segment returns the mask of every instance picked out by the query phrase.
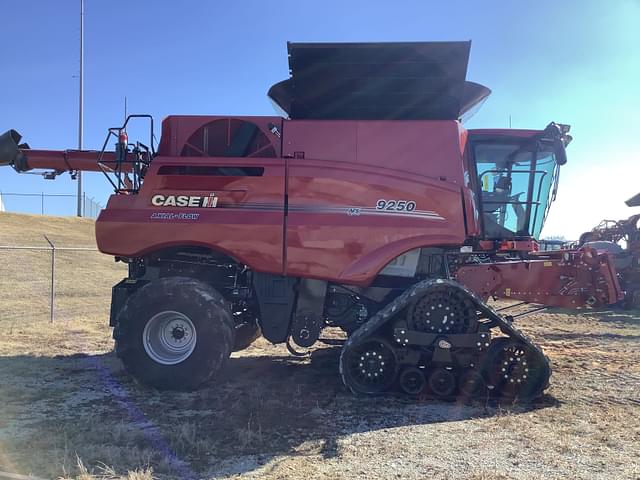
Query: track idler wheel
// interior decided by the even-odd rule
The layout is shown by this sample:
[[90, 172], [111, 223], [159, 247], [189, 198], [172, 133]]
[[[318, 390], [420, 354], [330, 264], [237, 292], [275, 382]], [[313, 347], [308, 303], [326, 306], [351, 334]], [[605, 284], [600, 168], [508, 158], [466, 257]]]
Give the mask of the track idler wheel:
[[430, 373], [428, 380], [429, 388], [434, 395], [441, 398], [448, 398], [452, 396], [456, 389], [456, 377], [452, 371], [442, 368], [437, 368]]
[[404, 369], [399, 379], [399, 385], [404, 392], [410, 395], [418, 395], [423, 391], [426, 385], [426, 380], [422, 371], [415, 367], [411, 367]]
[[344, 351], [341, 360], [340, 369], [345, 385], [353, 392], [357, 394], [378, 394], [389, 390], [396, 381], [398, 370], [398, 364], [393, 347], [384, 339], [377, 337], [370, 337]]
[[498, 338], [492, 342], [483, 360], [485, 376], [489, 384], [494, 387], [495, 395], [504, 399], [515, 400], [529, 400], [540, 396], [547, 385], [551, 373], [548, 361], [542, 353], [528, 345], [520, 341], [508, 338]]

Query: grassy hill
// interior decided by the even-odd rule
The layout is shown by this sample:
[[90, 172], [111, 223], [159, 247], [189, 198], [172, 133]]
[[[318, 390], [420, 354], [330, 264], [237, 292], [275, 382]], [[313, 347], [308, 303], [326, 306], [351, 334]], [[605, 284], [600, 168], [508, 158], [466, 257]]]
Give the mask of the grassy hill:
[[95, 247], [94, 219], [71, 217], [61, 217], [0, 212], [0, 245], [15, 245], [48, 246], [43, 235], [47, 235], [54, 244], [62, 246], [72, 246]]
[[[126, 275], [126, 266], [121, 263], [116, 264], [112, 257], [97, 252], [94, 233], [94, 223], [92, 219], [0, 213], [0, 245], [19, 247], [49, 247], [45, 235], [58, 247], [79, 247], [96, 249], [91, 251], [56, 251], [54, 285], [55, 294], [54, 309], [55, 325], [49, 325], [52, 265], [50, 250], [0, 249], [0, 327], [9, 334], [7, 340], [0, 343], [0, 353], [6, 349], [14, 350], [17, 345], [26, 353], [49, 354], [55, 351], [61, 353], [77, 346], [77, 342], [81, 340], [91, 348], [101, 350], [109, 347], [108, 318], [111, 286]], [[68, 335], [67, 329], [74, 330], [73, 338]], [[54, 328], [56, 324], [64, 325], [64, 329]]]

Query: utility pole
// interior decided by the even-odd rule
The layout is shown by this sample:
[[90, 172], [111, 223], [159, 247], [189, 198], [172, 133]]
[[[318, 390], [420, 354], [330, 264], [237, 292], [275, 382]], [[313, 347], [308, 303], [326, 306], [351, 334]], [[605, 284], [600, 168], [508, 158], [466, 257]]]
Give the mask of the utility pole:
[[[79, 85], [79, 108], [78, 143], [78, 149], [83, 150], [83, 108], [84, 86], [83, 78], [84, 68], [83, 62], [84, 58], [84, 0], [80, 0], [80, 62]], [[82, 185], [82, 171], [77, 171], [77, 216], [80, 217], [83, 215], [82, 208], [82, 194], [83, 190]]]

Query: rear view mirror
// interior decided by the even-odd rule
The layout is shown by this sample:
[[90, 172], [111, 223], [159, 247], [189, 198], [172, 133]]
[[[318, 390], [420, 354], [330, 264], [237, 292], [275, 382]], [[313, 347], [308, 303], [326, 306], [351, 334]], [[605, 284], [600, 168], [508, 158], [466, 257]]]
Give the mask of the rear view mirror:
[[567, 158], [564, 141], [559, 137], [554, 138], [554, 139], [554, 148], [556, 159], [557, 165], [563, 165], [567, 163]]
[[545, 129], [542, 134], [542, 139], [545, 140], [547, 139], [552, 141], [555, 154], [558, 165], [563, 165], [567, 163], [566, 147], [573, 138], [568, 133], [570, 129], [569, 125], [554, 123], [556, 122], [551, 122]]

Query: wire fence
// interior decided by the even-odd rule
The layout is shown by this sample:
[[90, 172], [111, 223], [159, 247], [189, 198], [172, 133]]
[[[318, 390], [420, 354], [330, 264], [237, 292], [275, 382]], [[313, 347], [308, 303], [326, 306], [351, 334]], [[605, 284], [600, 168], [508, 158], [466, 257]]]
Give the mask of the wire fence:
[[96, 317], [108, 318], [111, 288], [114, 284], [126, 275], [126, 270], [122, 264], [115, 264], [112, 258], [99, 252], [95, 247], [57, 245], [46, 236], [42, 246], [0, 245], [0, 325], [18, 325], [24, 322], [55, 322]]
[[[39, 193], [22, 193], [4, 192], [0, 191], [0, 211], [56, 215], [77, 215], [77, 195], [73, 194], [48, 194], [43, 192]], [[96, 218], [103, 207], [103, 206], [92, 197], [88, 196], [85, 191], [82, 196], [82, 217]]]

